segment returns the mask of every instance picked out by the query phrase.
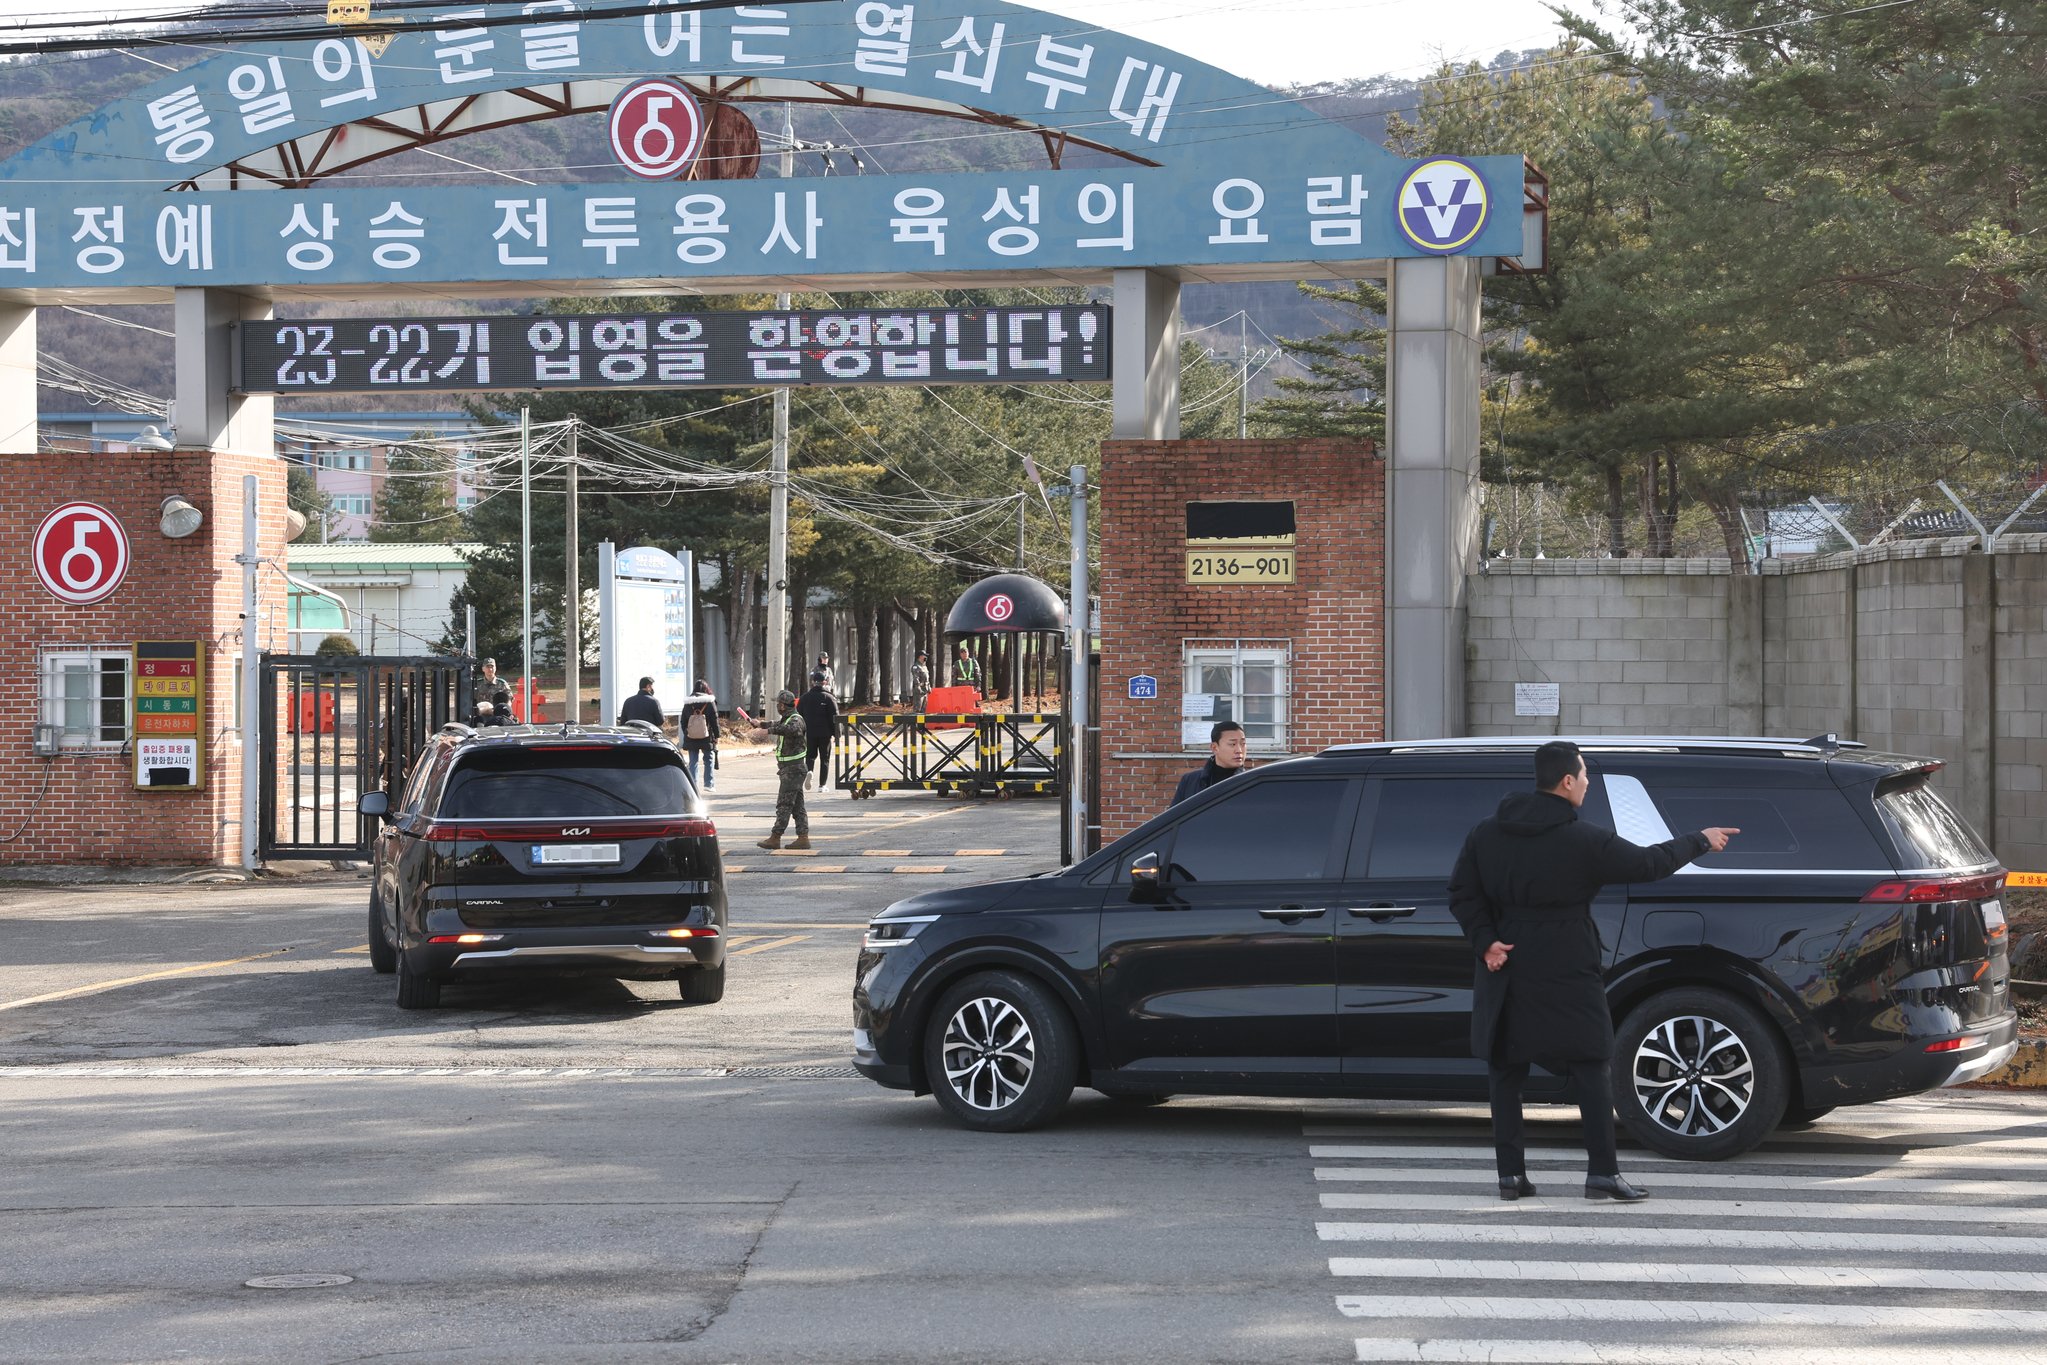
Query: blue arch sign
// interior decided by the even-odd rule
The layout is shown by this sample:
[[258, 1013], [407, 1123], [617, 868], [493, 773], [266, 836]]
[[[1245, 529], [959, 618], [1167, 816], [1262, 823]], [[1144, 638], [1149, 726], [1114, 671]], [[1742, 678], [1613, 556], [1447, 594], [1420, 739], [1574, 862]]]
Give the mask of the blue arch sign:
[[[37, 303], [92, 290], [148, 297], [175, 286], [254, 287], [286, 296], [399, 294], [411, 289], [642, 292], [677, 283], [701, 288], [975, 282], [1053, 275], [1088, 282], [1134, 266], [1221, 280], [1348, 274], [1385, 257], [1521, 254], [1523, 162], [1517, 156], [1405, 160], [1297, 102], [1162, 48], [1067, 18], [988, 0], [900, 0], [590, 17], [602, 1], [545, 0], [415, 11], [381, 57], [339, 28], [331, 39], [240, 45], [162, 79], [0, 162], [0, 295]], [[525, 185], [467, 172], [435, 185], [377, 183], [377, 151], [507, 121], [511, 103], [599, 111], [620, 91], [648, 77], [672, 77], [706, 99], [839, 98], [958, 117], [933, 136], [984, 137], [996, 127], [1037, 133], [1054, 164], [1043, 170], [648, 183], [619, 172], [594, 183]]]

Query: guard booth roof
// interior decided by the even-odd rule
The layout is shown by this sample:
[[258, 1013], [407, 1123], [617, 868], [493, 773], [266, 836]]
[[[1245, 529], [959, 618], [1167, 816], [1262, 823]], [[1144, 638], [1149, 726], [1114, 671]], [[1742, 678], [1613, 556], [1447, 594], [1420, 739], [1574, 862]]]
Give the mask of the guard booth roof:
[[1059, 595], [1046, 583], [1024, 574], [1010, 573], [991, 576], [972, 585], [954, 602], [943, 629], [946, 635], [1011, 634], [1042, 632], [1065, 632], [1067, 625], [1066, 605]]

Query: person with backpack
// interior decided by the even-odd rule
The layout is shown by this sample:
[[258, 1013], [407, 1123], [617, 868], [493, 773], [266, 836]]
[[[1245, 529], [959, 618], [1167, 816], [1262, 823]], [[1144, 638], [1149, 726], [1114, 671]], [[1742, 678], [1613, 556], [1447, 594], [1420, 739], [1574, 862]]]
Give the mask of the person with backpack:
[[682, 705], [678, 713], [678, 724], [692, 781], [705, 793], [714, 792], [717, 761], [718, 718], [716, 700], [707, 681], [700, 679], [695, 682], [692, 694]]
[[830, 750], [838, 716], [838, 705], [829, 688], [827, 673], [820, 669], [811, 674], [811, 686], [797, 703], [797, 710], [804, 718], [806, 733], [806, 785], [816, 785], [820, 790], [829, 782]]

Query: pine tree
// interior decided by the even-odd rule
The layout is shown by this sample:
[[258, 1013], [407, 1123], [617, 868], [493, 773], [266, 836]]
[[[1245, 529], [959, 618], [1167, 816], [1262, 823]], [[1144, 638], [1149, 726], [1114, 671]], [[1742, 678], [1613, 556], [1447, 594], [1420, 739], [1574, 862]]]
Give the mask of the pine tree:
[[1281, 376], [1275, 383], [1280, 392], [1258, 403], [1250, 416], [1256, 434], [1292, 438], [1326, 437], [1383, 442], [1385, 411], [1385, 290], [1363, 279], [1340, 289], [1302, 281], [1297, 287], [1304, 296], [1335, 305], [1358, 320], [1358, 325], [1312, 338], [1286, 338], [1283, 343], [1294, 358], [1305, 361], [1311, 377]]
[[[367, 537], [374, 542], [442, 542], [460, 533], [461, 521], [454, 506], [454, 479], [451, 459], [429, 446], [403, 445], [392, 448], [387, 458], [385, 479], [377, 497]], [[415, 440], [429, 439], [426, 433], [419, 433]]]

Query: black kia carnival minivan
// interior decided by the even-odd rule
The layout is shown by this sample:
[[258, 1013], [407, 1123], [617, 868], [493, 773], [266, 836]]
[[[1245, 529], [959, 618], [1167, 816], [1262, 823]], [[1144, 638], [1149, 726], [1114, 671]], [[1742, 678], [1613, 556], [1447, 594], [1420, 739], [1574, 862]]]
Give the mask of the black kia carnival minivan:
[[[854, 1051], [857, 1068], [883, 1085], [934, 1094], [947, 1113], [971, 1128], [1015, 1131], [1051, 1118], [1077, 1084], [1132, 1099], [1187, 1093], [1484, 1100], [1485, 1068], [1468, 1047], [1473, 956], [1448, 907], [1447, 880], [1465, 834], [1510, 792], [1531, 786], [1533, 737], [1344, 746], [1256, 770], [1174, 807], [1074, 867], [1035, 877], [922, 895], [894, 904], [872, 922], [856, 969]], [[1655, 884], [1611, 888], [1595, 902], [1617, 1039], [1613, 1089], [1624, 1125], [1645, 1145], [1666, 1155], [1716, 1160], [1749, 1151], [1781, 1123], [1981, 1077], [2011, 1056], [2016, 1041], [1998, 860], [1929, 785], [1940, 764], [1821, 740], [1580, 737], [1592, 788], [1580, 815], [1643, 845], [1711, 825], [1739, 827], [1736, 843]], [[1537, 1074], [1529, 1098], [1569, 1099], [1564, 1082]]]

